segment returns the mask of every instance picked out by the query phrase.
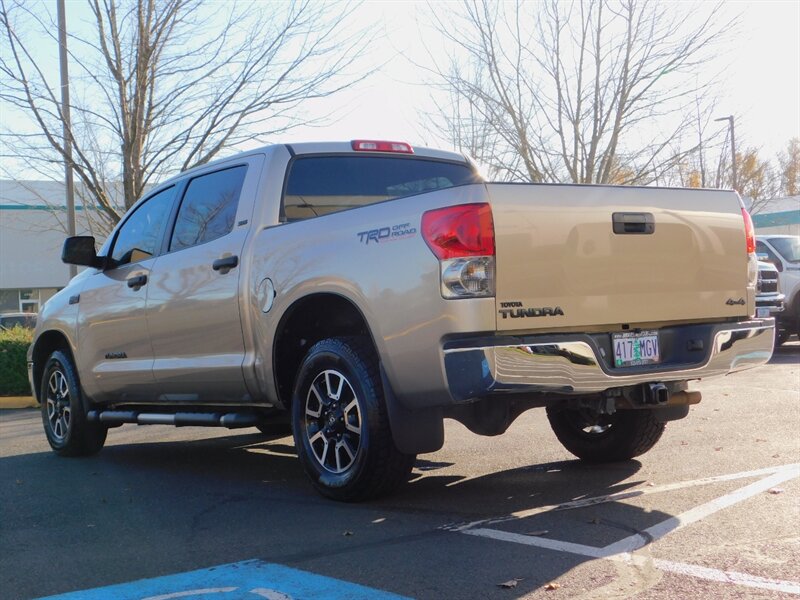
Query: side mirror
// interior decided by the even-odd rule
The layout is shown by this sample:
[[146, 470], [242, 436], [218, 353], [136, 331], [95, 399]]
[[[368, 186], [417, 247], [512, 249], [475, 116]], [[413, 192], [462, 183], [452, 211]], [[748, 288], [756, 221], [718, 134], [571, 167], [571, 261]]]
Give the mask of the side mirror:
[[65, 240], [62, 252], [62, 260], [64, 263], [97, 268], [102, 268], [104, 260], [97, 256], [95, 246], [95, 238], [91, 236], [74, 236], [69, 237]]

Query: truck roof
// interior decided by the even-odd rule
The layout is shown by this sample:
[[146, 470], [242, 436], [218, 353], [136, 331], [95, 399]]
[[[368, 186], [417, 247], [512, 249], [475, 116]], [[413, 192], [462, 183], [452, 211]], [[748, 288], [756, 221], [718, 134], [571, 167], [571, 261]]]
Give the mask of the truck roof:
[[[352, 147], [352, 141], [343, 141], [341, 142], [306, 142], [294, 144], [286, 144], [287, 148], [293, 153], [298, 155], [303, 154], [337, 153], [365, 153], [354, 151]], [[412, 146], [413, 150], [413, 156], [429, 158], [434, 158], [462, 162], [466, 162], [466, 158], [462, 155], [457, 153], [424, 147], [416, 146]], [[384, 152], [375, 152], [375, 154], [392, 154]]]
[[196, 170], [242, 158], [250, 155], [267, 153], [278, 147], [284, 147], [293, 155], [326, 154], [342, 154], [346, 153], [429, 158], [467, 163], [466, 157], [458, 153], [417, 146], [412, 146], [414, 154], [395, 154], [391, 152], [369, 152], [353, 150], [352, 141], [337, 141], [333, 142], [307, 142], [288, 144], [271, 144], [223, 157], [205, 164], [182, 171], [159, 183], [159, 187], [177, 178]]

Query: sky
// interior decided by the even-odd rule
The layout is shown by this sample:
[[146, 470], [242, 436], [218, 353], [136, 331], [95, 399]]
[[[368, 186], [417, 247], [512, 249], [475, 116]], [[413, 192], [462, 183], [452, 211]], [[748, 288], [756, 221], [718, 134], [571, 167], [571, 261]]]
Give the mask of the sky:
[[[772, 1], [765, 0], [757, 2], [724, 2], [721, 17], [729, 20], [740, 15], [739, 32], [723, 53], [705, 65], [698, 77], [714, 78], [723, 70], [718, 106], [719, 116], [735, 115], [737, 145], [754, 146], [769, 158], [784, 149], [790, 138], [800, 136], [800, 0]], [[426, 47], [436, 47], [436, 33], [422, 22], [427, 3], [397, 2], [367, 2], [359, 10], [358, 23], [374, 29], [376, 38], [383, 36], [372, 55], [388, 62], [382, 71], [354, 88], [324, 101], [340, 117], [325, 128], [300, 128], [285, 136], [288, 141], [333, 140], [360, 138], [393, 139], [420, 144], [433, 144], [439, 140], [421, 124], [420, 114], [434, 109], [428, 91], [420, 81], [420, 69], [413, 63], [426, 61]], [[692, 2], [672, 2], [676, 10], [692, 9]], [[448, 10], [448, 3], [440, 3], [441, 10]], [[693, 18], [690, 10], [686, 21]], [[728, 126], [722, 121], [719, 128]]]
[[[389, 139], [449, 149], [448, 144], [424, 119], [436, 110], [421, 65], [430, 64], [429, 52], [441, 55], [442, 37], [427, 22], [426, 16], [431, 6], [443, 18], [457, 6], [447, 2], [382, 1], [366, 0], [356, 10], [351, 21], [354, 30], [366, 30], [371, 41], [367, 54], [367, 64], [377, 68], [376, 72], [336, 95], [306, 103], [305, 110], [309, 117], [331, 115], [324, 126], [296, 128], [271, 141], [286, 142], [363, 139]], [[756, 147], [763, 158], [773, 159], [792, 137], [800, 137], [800, 0], [764, 0], [759, 2], [729, 1], [723, 3], [720, 18], [727, 20], [739, 17], [740, 25], [736, 35], [713, 60], [708, 61], [696, 74], [699, 79], [719, 78], [717, 113], [720, 117], [735, 115], [737, 147]], [[87, 17], [85, 4], [76, 0], [67, 0], [68, 29], [75, 30]], [[700, 18], [697, 0], [671, 3], [676, 11], [685, 11], [687, 25]], [[57, 51], [48, 47], [38, 49], [45, 54], [53, 69], [57, 69]], [[714, 124], [724, 131], [726, 122]]]
[[733, 114], [736, 118], [737, 135], [742, 131], [742, 138], [748, 144], [763, 148], [766, 153], [773, 153], [784, 148], [788, 139], [800, 136], [800, 0], [788, 0], [781, 2], [768, 1], [754, 2], [730, 2], [727, 7], [733, 14], [741, 10], [743, 27], [736, 46], [730, 56], [724, 58], [731, 60], [730, 75], [719, 106], [722, 114]]

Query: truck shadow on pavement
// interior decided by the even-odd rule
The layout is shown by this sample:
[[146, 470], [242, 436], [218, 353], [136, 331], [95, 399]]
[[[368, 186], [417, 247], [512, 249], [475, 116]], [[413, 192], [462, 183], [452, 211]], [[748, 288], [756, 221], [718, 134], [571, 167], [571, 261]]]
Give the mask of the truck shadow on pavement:
[[[672, 516], [618, 501], [567, 510], [553, 510], [556, 506], [582, 498], [623, 493], [645, 482], [635, 477], [641, 466], [638, 460], [592, 468], [574, 460], [530, 465], [472, 477], [458, 475], [459, 464], [420, 458], [410, 482], [393, 497], [358, 505], [333, 503], [316, 495], [302, 473], [290, 436], [267, 438], [262, 434], [243, 434], [175, 441], [118, 443], [112, 430], [107, 447], [96, 457], [80, 460], [62, 458], [43, 452], [0, 459], [3, 505], [10, 507], [3, 524], [12, 545], [19, 536], [32, 551], [14, 555], [25, 564], [7, 565], [12, 576], [1, 587], [37, 596], [254, 558], [280, 563], [406, 595], [418, 597], [520, 597], [558, 579], [591, 558], [455, 533], [452, 525], [512, 516], [490, 527], [511, 533], [544, 537], [600, 548]], [[66, 565], [78, 561], [83, 567], [58, 585], [33, 579], [27, 584], [19, 579], [46, 566], [50, 522], [75, 523], [57, 551]], [[615, 568], [604, 562], [597, 577], [614, 579]], [[147, 561], [132, 560], [131, 553], [141, 552], [142, 544], [147, 548]], [[520, 577], [514, 589], [499, 589], [496, 584]], [[355, 557], [365, 566], [355, 575], [349, 567]], [[126, 564], [124, 576], [109, 564]], [[52, 504], [54, 495], [70, 501]]]
[[800, 364], [800, 342], [788, 342], [776, 348], [775, 349], [773, 355], [768, 364], [776, 364], [780, 365], [793, 364]]

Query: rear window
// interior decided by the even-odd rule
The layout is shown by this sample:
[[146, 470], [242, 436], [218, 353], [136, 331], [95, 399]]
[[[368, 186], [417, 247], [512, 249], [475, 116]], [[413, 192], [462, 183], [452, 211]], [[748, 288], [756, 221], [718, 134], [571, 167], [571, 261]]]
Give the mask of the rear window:
[[286, 221], [296, 221], [392, 199], [482, 181], [468, 164], [416, 158], [348, 155], [344, 156], [321, 156], [296, 158], [290, 170], [283, 202], [283, 215]]

